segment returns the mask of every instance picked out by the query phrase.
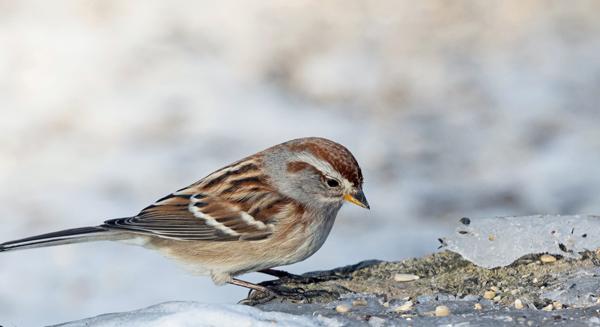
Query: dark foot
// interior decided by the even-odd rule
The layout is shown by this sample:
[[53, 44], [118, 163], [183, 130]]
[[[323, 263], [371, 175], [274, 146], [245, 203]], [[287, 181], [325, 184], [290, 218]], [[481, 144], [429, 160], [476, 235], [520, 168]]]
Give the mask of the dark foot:
[[247, 297], [247, 298], [239, 301], [238, 304], [246, 305], [250, 306], [254, 306], [267, 303], [277, 298], [276, 294], [272, 292], [265, 292], [253, 290], [249, 290]]
[[339, 294], [323, 290], [306, 290], [302, 288], [290, 288], [279, 285], [272, 285], [268, 287], [269, 292], [253, 290], [250, 291], [247, 298], [238, 303], [253, 306], [261, 304], [264, 304], [277, 299], [281, 301], [281, 302], [288, 301], [295, 303], [311, 303], [315, 298], [328, 297], [337, 298]]

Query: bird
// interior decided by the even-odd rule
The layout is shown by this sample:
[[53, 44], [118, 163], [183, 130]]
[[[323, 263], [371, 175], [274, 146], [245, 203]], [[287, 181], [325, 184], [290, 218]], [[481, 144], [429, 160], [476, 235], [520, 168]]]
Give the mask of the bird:
[[351, 152], [344, 146], [328, 139], [317, 137], [307, 137], [288, 141], [271, 147], [221, 168], [192, 184], [160, 198], [134, 216], [107, 220], [97, 226], [67, 229], [6, 242], [0, 244], [1, 252], [94, 241], [115, 241], [142, 246], [156, 251], [182, 265], [194, 274], [210, 276], [216, 285], [231, 284], [272, 295], [274, 291], [264, 286], [239, 279], [235, 277], [250, 272], [260, 272], [279, 277], [291, 274], [273, 268], [288, 265], [304, 260], [315, 253], [324, 243], [330, 232], [342, 203], [348, 202], [370, 210], [370, 207], [363, 191], [363, 177], [360, 166]]

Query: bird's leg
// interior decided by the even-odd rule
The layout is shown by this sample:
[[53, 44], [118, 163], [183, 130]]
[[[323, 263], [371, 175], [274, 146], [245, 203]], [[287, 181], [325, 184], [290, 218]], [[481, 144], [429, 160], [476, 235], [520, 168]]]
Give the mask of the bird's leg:
[[[268, 302], [278, 296], [268, 288], [264, 286], [252, 283], [238, 279], [233, 278], [227, 283], [234, 285], [244, 287], [249, 289], [248, 298], [239, 302], [239, 304], [245, 304], [253, 306], [253, 305], [262, 304]], [[257, 300], [251, 299], [251, 295], [252, 291], [260, 292], [264, 294], [264, 297], [262, 297]]]
[[239, 279], [233, 278], [232, 279], [232, 280], [228, 282], [230, 284], [239, 286], [247, 288], [251, 290], [262, 292], [266, 294], [272, 294], [273, 292], [268, 288], [264, 286], [245, 281]]

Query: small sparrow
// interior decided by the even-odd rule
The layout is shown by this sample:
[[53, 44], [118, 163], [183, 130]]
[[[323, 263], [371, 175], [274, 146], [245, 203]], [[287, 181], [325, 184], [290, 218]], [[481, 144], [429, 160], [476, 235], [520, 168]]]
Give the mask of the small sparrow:
[[261, 272], [280, 277], [287, 273], [270, 268], [300, 262], [313, 254], [324, 244], [344, 200], [368, 209], [369, 205], [362, 190], [363, 178], [360, 167], [351, 152], [343, 146], [327, 139], [310, 137], [292, 140], [269, 148], [220, 169], [189, 186], [163, 197], [134, 216], [109, 220], [98, 226], [69, 229], [30, 237], [0, 244], [0, 252], [101, 240], [120, 241], [143, 246], [156, 251], [182, 264], [196, 274], [209, 275], [216, 284], [230, 283], [266, 293], [273, 293], [267, 287], [237, 279], [233, 276], [251, 272]]

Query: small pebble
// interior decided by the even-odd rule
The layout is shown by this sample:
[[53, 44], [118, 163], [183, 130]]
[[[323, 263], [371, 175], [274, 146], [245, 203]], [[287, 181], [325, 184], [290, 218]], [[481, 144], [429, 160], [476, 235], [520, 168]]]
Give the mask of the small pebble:
[[540, 261], [543, 263], [552, 263], [556, 261], [557, 260], [556, 257], [553, 256], [548, 254], [545, 254], [540, 257]]
[[496, 286], [491, 286], [490, 289], [491, 290], [495, 292], [498, 292], [499, 290], [500, 289]]
[[394, 276], [394, 280], [398, 282], [406, 282], [418, 280], [420, 277], [416, 275], [412, 274], [410, 274], [396, 273]]
[[477, 310], [482, 310], [482, 305], [479, 303], [475, 303], [474, 305], [474, 309]]
[[487, 291], [485, 291], [483, 296], [484, 298], [489, 300], [493, 299], [496, 295], [497, 294], [493, 291], [489, 290]]
[[404, 312], [409, 311], [412, 309], [413, 303], [412, 301], [408, 301], [403, 304], [399, 306], [394, 309], [395, 312]]
[[337, 306], [336, 306], [335, 310], [339, 313], [346, 313], [350, 311], [350, 307], [346, 304], [341, 304]]
[[512, 295], [516, 295], [519, 291], [518, 289], [514, 289], [510, 291], [511, 296]]
[[389, 308], [390, 303], [386, 301], [386, 303], [385, 301], [382, 305], [387, 308], [388, 306]]
[[536, 278], [535, 278], [531, 281], [534, 283], [538, 283], [538, 279]]
[[555, 310], [559, 310], [563, 309], [563, 306], [561, 302], [555, 301], [552, 304], [552, 305]]
[[551, 311], [553, 310], [553, 306], [554, 305], [550, 304], [541, 309], [544, 311]]
[[364, 299], [360, 298], [362, 299], [356, 299], [352, 301], [352, 306], [364, 306], [368, 305], [368, 302]]
[[450, 315], [450, 310], [447, 306], [443, 305], [439, 306], [438, 305], [435, 309], [435, 316], [440, 317], [444, 317]]
[[524, 306], [521, 300], [520, 299], [516, 299], [514, 303], [514, 307], [517, 309], [523, 309], [524, 307]]
[[493, 300], [493, 301], [498, 302], [503, 298], [499, 295], [498, 295], [494, 297]]

